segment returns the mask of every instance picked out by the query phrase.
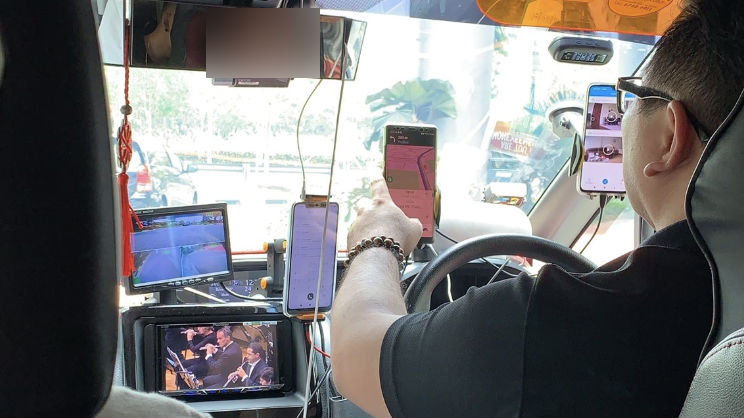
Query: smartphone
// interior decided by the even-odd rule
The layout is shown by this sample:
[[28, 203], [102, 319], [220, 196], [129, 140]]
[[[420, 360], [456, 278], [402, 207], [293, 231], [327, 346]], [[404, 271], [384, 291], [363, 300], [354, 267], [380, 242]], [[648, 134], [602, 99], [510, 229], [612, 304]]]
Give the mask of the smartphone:
[[[295, 316], [302, 313], [313, 312], [318, 302], [318, 312], [326, 312], [330, 310], [334, 298], [336, 271], [337, 232], [338, 228], [339, 208], [338, 203], [332, 201], [327, 205], [325, 201], [316, 203], [308, 202], [299, 202], [291, 205], [290, 228], [287, 250], [284, 289], [284, 313], [288, 316]], [[320, 292], [316, 295], [321, 263], [323, 267]], [[321, 262], [322, 241], [325, 233], [325, 251]], [[324, 228], [327, 207], [328, 211], [327, 228]]]
[[392, 198], [395, 204], [410, 218], [418, 218], [423, 226], [423, 232], [419, 244], [432, 243], [434, 234], [434, 206], [436, 186], [436, 161], [437, 127], [429, 125], [387, 125], [385, 129], [384, 164], [384, 176]]
[[584, 144], [584, 156], [578, 183], [578, 188], [581, 193], [592, 195], [598, 194], [623, 195], [626, 191], [622, 171], [623, 153], [621, 129], [623, 115], [617, 110], [617, 92], [614, 85], [594, 83], [588, 87], [585, 115]]

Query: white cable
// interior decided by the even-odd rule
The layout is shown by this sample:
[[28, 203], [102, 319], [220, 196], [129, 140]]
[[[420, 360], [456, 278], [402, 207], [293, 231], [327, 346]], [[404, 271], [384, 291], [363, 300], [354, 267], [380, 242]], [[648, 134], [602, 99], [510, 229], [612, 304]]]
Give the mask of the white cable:
[[446, 281], [447, 287], [447, 294], [449, 302], [453, 302], [454, 300], [452, 294], [452, 285], [451, 281], [450, 274], [447, 274], [446, 277], [447, 283]]
[[[311, 397], [315, 396], [315, 395], [319, 390], [322, 385], [330, 374], [332, 369], [330, 365], [322, 377], [318, 382], [315, 389], [314, 390], [310, 396]], [[298, 412], [297, 418], [298, 418], [302, 415], [302, 411], [301, 410], [299, 414]]]
[[[446, 276], [446, 280], [447, 294], [449, 302], [453, 302], [454, 300], [452, 294], [452, 284], [450, 275], [449, 272]], [[438, 254], [437, 252], [432, 244], [428, 244], [431, 250], [435, 257], [437, 258]]]
[[302, 179], [302, 186], [300, 199], [304, 201], [306, 193], [306, 176], [302, 154], [300, 144], [300, 128], [303, 115], [306, 108], [310, 100], [320, 85], [323, 79], [319, 79], [315, 86], [310, 93], [302, 107], [298, 118], [296, 130], [296, 140], [298, 152], [299, 160], [301, 165]]
[[216, 302], [225, 304], [227, 302], [221, 299], [214, 296], [187, 286], [188, 287], [184, 287], [184, 290], [195, 294], [202, 297], [212, 300]]
[[492, 283], [498, 276], [502, 271], [507, 264], [508, 263], [508, 259], [505, 259], [503, 263], [496, 272], [487, 283], [487, 285]]
[[[319, 308], [321, 287], [327, 234], [328, 218], [333, 177], [338, 136], [338, 132], [345, 81], [342, 76], [341, 82], [336, 119], [334, 138], [329, 180], [328, 189], [326, 197], [326, 203], [324, 225], [321, 246], [320, 262], [316, 294], [317, 295], [314, 309], [313, 320], [309, 331], [310, 335], [311, 345], [314, 344], [315, 329], [317, 325], [318, 312]], [[309, 351], [308, 360], [308, 372], [306, 381], [305, 396], [305, 400], [303, 408], [303, 418], [307, 418], [307, 408], [310, 401], [310, 383], [314, 365], [313, 358], [315, 351], [311, 346]], [[334, 263], [336, 262], [334, 254]]]

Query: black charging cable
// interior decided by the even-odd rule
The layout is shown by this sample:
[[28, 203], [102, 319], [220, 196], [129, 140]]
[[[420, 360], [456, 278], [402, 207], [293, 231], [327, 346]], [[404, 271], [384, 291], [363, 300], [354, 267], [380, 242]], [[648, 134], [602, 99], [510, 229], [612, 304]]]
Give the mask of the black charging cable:
[[613, 197], [603, 194], [599, 196], [599, 214], [598, 218], [597, 225], [593, 233], [588, 242], [587, 242], [579, 253], [579, 254], [583, 254], [590, 244], [596, 235], [601, 225], [603, 215], [603, 211], [605, 207], [607, 202]]
[[[503, 272], [504, 274], [509, 276], [513, 278], [518, 276], [518, 274], [514, 274], [503, 270], [505, 266], [508, 262], [507, 258], [502, 265], [498, 265], [482, 256], [481, 258], [479, 259], [488, 264], [489, 264], [497, 270], [496, 275], [491, 278], [488, 283], [491, 283], [499, 274]], [[439, 229], [436, 229], [435, 232], [447, 240], [454, 244], [458, 244], [458, 241], [455, 240], [441, 232]]]
[[278, 297], [271, 297], [261, 298], [240, 294], [231, 289], [226, 286], [224, 281], [219, 283], [225, 291], [229, 294], [235, 297], [240, 299], [259, 302], [274, 301], [282, 301], [282, 298]]

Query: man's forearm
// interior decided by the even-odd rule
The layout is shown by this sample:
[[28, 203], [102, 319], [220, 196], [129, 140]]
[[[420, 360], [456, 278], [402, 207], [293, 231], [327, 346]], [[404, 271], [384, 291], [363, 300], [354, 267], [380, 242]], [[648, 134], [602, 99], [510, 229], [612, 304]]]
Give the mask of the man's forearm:
[[384, 416], [388, 414], [383, 401], [379, 381], [379, 360], [381, 347], [386, 331], [395, 320], [406, 313], [404, 301], [401, 293], [397, 260], [389, 250], [382, 248], [372, 248], [363, 251], [354, 259], [347, 272], [335, 301], [331, 319], [332, 361], [334, 372], [334, 380], [341, 392], [368, 412], [376, 416]]
[[400, 286], [400, 276], [399, 265], [394, 255], [389, 250], [382, 248], [370, 248], [360, 253], [354, 260], [346, 273], [334, 307], [334, 312], [346, 311], [343, 316], [349, 315], [363, 317], [373, 314], [387, 314], [404, 315], [406, 312]]

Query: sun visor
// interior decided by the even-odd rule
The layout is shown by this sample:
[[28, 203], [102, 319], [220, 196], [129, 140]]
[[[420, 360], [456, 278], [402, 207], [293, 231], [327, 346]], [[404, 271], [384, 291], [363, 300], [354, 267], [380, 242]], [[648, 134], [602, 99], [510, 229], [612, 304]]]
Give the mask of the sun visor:
[[682, 0], [477, 0], [478, 5], [484, 15], [498, 23], [508, 25], [542, 27], [571, 30], [626, 33], [644, 35], [662, 35], [672, 22], [680, 13]]

